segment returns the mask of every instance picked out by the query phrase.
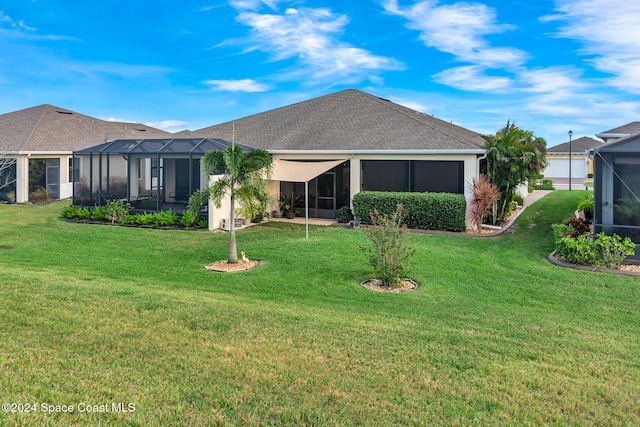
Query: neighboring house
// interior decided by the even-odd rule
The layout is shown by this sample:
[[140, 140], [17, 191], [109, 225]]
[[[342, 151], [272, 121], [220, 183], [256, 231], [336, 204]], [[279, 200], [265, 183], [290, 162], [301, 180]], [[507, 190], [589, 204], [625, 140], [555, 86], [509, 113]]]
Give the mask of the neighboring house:
[[602, 139], [606, 143], [608, 143], [640, 133], [640, 122], [631, 122], [624, 125], [595, 135], [598, 137]]
[[594, 227], [596, 233], [603, 231], [607, 234], [611, 235], [615, 233], [623, 237], [630, 237], [636, 244], [640, 244], [640, 134], [624, 138], [620, 138], [615, 142], [595, 150], [594, 158], [595, 164], [594, 219]]
[[81, 171], [78, 164], [74, 163], [72, 154], [75, 151], [99, 144], [111, 139], [136, 138], [161, 138], [171, 134], [142, 124], [105, 121], [51, 105], [42, 105], [0, 115], [0, 155], [15, 156], [17, 160], [12, 172], [16, 177], [15, 183], [1, 191], [16, 191], [16, 202], [26, 202], [29, 198], [29, 194], [39, 187], [45, 188], [49, 196], [54, 199], [59, 199], [72, 197], [73, 181]]
[[[593, 162], [589, 157], [590, 150], [597, 149], [605, 145], [602, 142], [588, 137], [582, 137], [575, 140], [554, 146], [547, 149], [547, 157], [548, 165], [544, 171], [544, 177], [552, 180], [560, 178], [565, 179], [569, 178], [570, 172], [572, 180], [577, 179], [584, 180], [589, 174], [593, 174]], [[571, 161], [571, 169], [569, 166]]]
[[[483, 137], [477, 133], [364, 92], [350, 89], [279, 108], [195, 131], [182, 131], [175, 136], [213, 138], [239, 143], [249, 147], [265, 149], [274, 156], [274, 177], [268, 186], [272, 201], [270, 209], [276, 209], [278, 195], [301, 197], [306, 193], [304, 181], [308, 180], [309, 212], [312, 217], [335, 218], [337, 209], [350, 203], [355, 194], [364, 190], [424, 192], [446, 192], [464, 194], [468, 200], [471, 196], [470, 183], [479, 173], [479, 163], [485, 153]], [[313, 170], [308, 162], [333, 161]], [[311, 174], [303, 177], [305, 168]], [[304, 209], [303, 200], [297, 207]]]

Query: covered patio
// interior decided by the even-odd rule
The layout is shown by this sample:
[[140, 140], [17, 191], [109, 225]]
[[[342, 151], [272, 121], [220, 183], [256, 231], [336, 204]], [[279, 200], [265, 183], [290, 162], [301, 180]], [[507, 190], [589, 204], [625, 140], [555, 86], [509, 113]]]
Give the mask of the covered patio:
[[185, 211], [190, 195], [206, 184], [206, 177], [202, 176], [200, 165], [201, 158], [206, 152], [223, 150], [231, 143], [221, 139], [199, 138], [167, 138], [169, 139], [114, 140], [92, 147], [74, 152], [74, 168], [78, 178], [74, 183], [73, 194], [73, 205], [91, 206], [104, 204], [110, 200], [123, 200], [129, 202], [135, 210], [146, 211], [158, 211], [170, 209], [176, 212]]

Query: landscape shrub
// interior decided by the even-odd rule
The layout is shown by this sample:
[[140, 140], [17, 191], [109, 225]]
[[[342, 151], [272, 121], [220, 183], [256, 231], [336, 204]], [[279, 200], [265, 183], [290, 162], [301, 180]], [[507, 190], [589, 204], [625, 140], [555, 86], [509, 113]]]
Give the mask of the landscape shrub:
[[355, 218], [359, 219], [364, 223], [371, 223], [370, 213], [376, 211], [383, 215], [390, 215], [394, 213], [398, 204], [402, 204], [406, 213], [404, 217], [407, 227], [412, 228], [447, 231], [465, 231], [466, 200], [462, 194], [440, 193], [420, 193], [363, 191], [355, 195], [353, 199], [354, 214]]
[[87, 208], [80, 206], [66, 206], [63, 210], [60, 216], [61, 219], [78, 220], [88, 219], [91, 216]]
[[570, 233], [570, 236], [575, 238], [588, 232], [589, 228], [583, 219], [574, 217], [568, 220], [565, 224], [573, 228], [574, 231]]
[[565, 236], [556, 242], [556, 257], [560, 258], [569, 263], [581, 265], [600, 265], [598, 252], [590, 235], [584, 234], [576, 237]]
[[597, 234], [595, 241], [588, 232], [588, 228], [580, 218], [572, 218], [565, 223], [552, 225], [555, 241], [555, 256], [560, 259], [573, 264], [613, 268], [619, 268], [625, 258], [634, 255], [635, 245], [629, 237], [623, 239], [616, 234], [609, 236], [602, 232]]
[[522, 195], [518, 193], [515, 193], [512, 197], [512, 201], [515, 201], [519, 207], [524, 205], [524, 199]]
[[537, 190], [556, 190], [554, 189], [552, 180], [548, 179], [541, 179], [543, 180], [539, 180], [533, 184], [533, 188]]
[[194, 215], [190, 212], [188, 211], [184, 211], [180, 219], [180, 223], [185, 227], [188, 228], [196, 226], [198, 221], [198, 217]]
[[45, 188], [43, 187], [37, 187], [30, 195], [30, 200], [34, 203], [41, 204], [45, 204], [50, 202], [50, 199], [48, 194]]
[[138, 216], [136, 215], [127, 214], [118, 222], [125, 225], [137, 225], [138, 223]]
[[402, 204], [397, 204], [395, 211], [390, 214], [381, 214], [375, 209], [370, 215], [371, 227], [362, 229], [372, 243], [372, 247], [360, 246], [370, 263], [374, 268], [377, 278], [382, 280], [384, 286], [400, 283], [402, 276], [405, 272], [407, 262], [415, 253], [415, 249], [411, 248], [409, 244], [406, 225], [403, 225], [403, 218], [404, 210]]
[[146, 212], [143, 213], [135, 215], [136, 224], [141, 225], [153, 225], [155, 222], [155, 218], [154, 214]]
[[107, 218], [107, 212], [106, 207], [102, 206], [95, 206], [95, 207], [91, 209], [90, 214], [91, 214], [91, 218], [97, 221], [105, 221]]
[[154, 222], [156, 226], [171, 226], [175, 225], [178, 221], [178, 216], [170, 210], [157, 212], [153, 215], [154, 217]]
[[623, 260], [628, 256], [633, 256], [635, 252], [635, 245], [628, 236], [624, 240], [615, 233], [612, 237], [601, 232], [596, 235], [595, 246], [601, 258], [601, 265], [611, 268], [619, 268]]
[[116, 222], [123, 222], [128, 213], [132, 208], [131, 204], [127, 202], [120, 200], [111, 200], [107, 202], [105, 208], [107, 213], [107, 217], [111, 219], [112, 224]]
[[338, 223], [350, 223], [348, 222], [354, 219], [354, 218], [353, 214], [349, 206], [342, 206], [342, 207], [338, 209], [336, 218]]

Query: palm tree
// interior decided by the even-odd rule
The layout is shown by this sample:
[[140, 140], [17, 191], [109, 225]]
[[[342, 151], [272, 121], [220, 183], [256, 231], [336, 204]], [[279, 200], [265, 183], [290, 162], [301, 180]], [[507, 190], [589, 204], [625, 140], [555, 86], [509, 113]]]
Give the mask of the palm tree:
[[266, 211], [268, 200], [265, 180], [271, 175], [272, 159], [269, 153], [260, 149], [254, 149], [247, 151], [241, 147], [236, 146], [233, 142], [222, 151], [214, 151], [206, 153], [202, 160], [203, 169], [207, 175], [216, 174], [222, 174], [221, 178], [209, 186], [195, 192], [189, 199], [189, 210], [193, 215], [197, 215], [200, 208], [211, 198], [216, 207], [220, 208], [222, 199], [226, 194], [230, 193], [230, 211], [229, 215], [230, 235], [227, 263], [234, 264], [238, 262], [234, 222], [235, 197], [241, 197], [245, 200], [253, 199], [257, 201], [262, 211]]
[[507, 213], [507, 209], [515, 192], [517, 186], [523, 184], [539, 175], [546, 166], [546, 142], [543, 138], [533, 137], [533, 132], [516, 127], [514, 123], [508, 121], [505, 127], [501, 129], [494, 135], [484, 135], [487, 153], [486, 162], [486, 173], [492, 183], [496, 185], [502, 195], [502, 199], [498, 203], [497, 216], [494, 221], [502, 220]]

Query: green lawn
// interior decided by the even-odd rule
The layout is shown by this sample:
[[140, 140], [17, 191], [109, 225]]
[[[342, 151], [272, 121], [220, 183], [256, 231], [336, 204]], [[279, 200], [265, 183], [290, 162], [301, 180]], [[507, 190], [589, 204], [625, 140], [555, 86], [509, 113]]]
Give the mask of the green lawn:
[[[413, 234], [411, 238], [417, 249], [410, 276], [421, 284], [416, 292], [387, 295], [364, 290], [358, 283], [372, 276], [359, 247], [367, 241], [359, 229], [311, 227], [308, 242], [303, 227], [274, 222], [238, 232], [238, 248], [263, 264], [252, 271], [225, 275], [204, 270], [204, 265], [226, 257], [227, 235], [218, 233], [158, 230], [64, 223], [56, 219], [66, 201], [43, 206], [0, 205], [0, 246], [13, 246], [0, 252], [0, 388], [3, 402], [36, 403], [36, 413], [0, 413], [0, 425], [231, 425], [359, 425], [363, 426], [418, 425], [640, 425], [640, 278], [565, 269], [550, 264], [546, 258], [553, 248], [550, 224], [570, 216], [584, 192], [556, 191], [528, 208], [516, 223], [515, 230], [494, 238]], [[74, 405], [74, 413], [42, 413], [46, 405]], [[112, 412], [111, 403], [135, 404], [135, 412]], [[80, 412], [84, 405], [105, 405], [109, 413]]]

